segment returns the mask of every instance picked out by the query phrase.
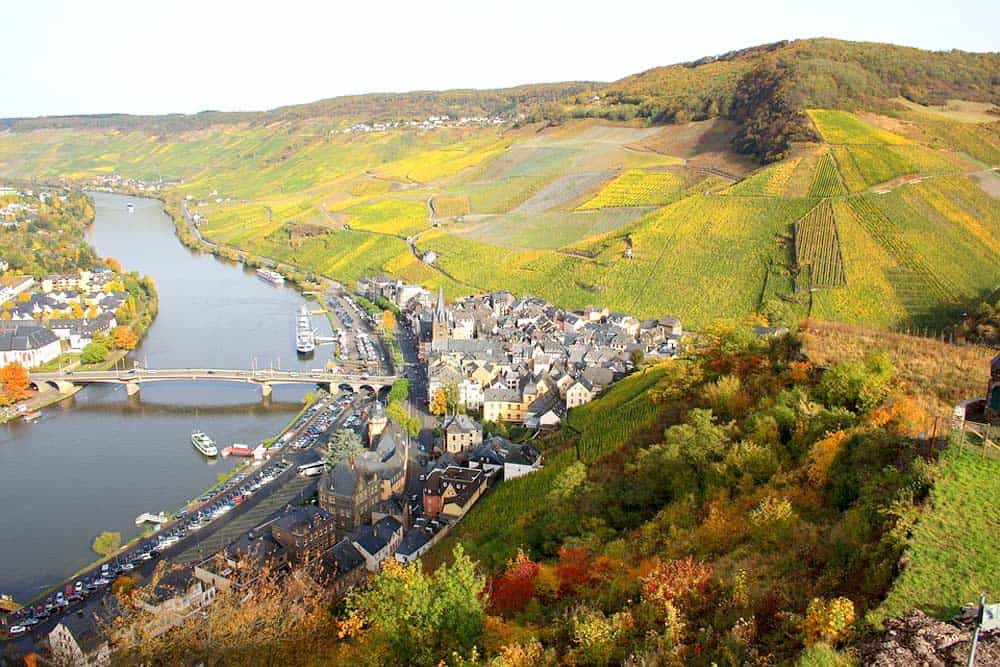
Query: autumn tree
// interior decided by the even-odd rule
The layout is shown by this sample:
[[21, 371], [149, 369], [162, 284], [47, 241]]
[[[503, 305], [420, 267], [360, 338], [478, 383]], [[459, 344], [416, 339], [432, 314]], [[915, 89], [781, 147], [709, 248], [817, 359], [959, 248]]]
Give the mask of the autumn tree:
[[[237, 665], [301, 665], [323, 663], [317, 656], [330, 647], [329, 598], [325, 589], [316, 583], [324, 580], [315, 562], [303, 563], [293, 574], [280, 573], [270, 564], [240, 562], [234, 569], [233, 578], [240, 586], [232, 589], [218, 588], [213, 603], [197, 613], [189, 614], [186, 621], [164, 633], [164, 616], [135, 604], [120, 604], [118, 615], [102, 629], [116, 640], [115, 664], [128, 665], [232, 664]], [[130, 592], [132, 599], [155, 600], [183, 568], [179, 565], [160, 562], [148, 583]]]
[[452, 562], [439, 568], [432, 574], [425, 573], [419, 560], [405, 566], [391, 559], [385, 562], [382, 572], [371, 580], [366, 588], [352, 595], [347, 604], [349, 614], [341, 628], [341, 634], [365, 642], [375, 654], [384, 656], [383, 664], [434, 667], [454, 656], [469, 656], [482, 637], [484, 624], [484, 606], [483, 593], [485, 579], [459, 544], [453, 552]]
[[130, 327], [122, 325], [118, 325], [113, 329], [111, 335], [114, 346], [119, 349], [128, 350], [133, 350], [136, 346], [138, 342], [138, 337]]
[[448, 398], [447, 393], [444, 388], [438, 388], [432, 396], [429, 408], [432, 414], [440, 416], [446, 414], [448, 407]]
[[96, 553], [105, 557], [109, 556], [117, 551], [121, 544], [121, 534], [118, 532], [113, 532], [105, 531], [96, 537], [92, 546], [92, 550]]
[[642, 580], [643, 598], [665, 612], [672, 607], [678, 608], [697, 601], [705, 594], [712, 575], [711, 565], [695, 561], [690, 556], [686, 559], [660, 562]]
[[109, 256], [104, 259], [104, 263], [106, 267], [117, 273], [122, 273], [122, 266], [118, 260], [114, 258]]
[[820, 598], [813, 598], [808, 606], [803, 625], [806, 646], [811, 646], [821, 641], [825, 641], [831, 645], [835, 645], [846, 640], [851, 636], [855, 619], [854, 602], [842, 596], [828, 601]]
[[29, 376], [27, 371], [20, 363], [14, 362], [3, 366], [0, 370], [0, 405], [9, 405], [26, 398], [31, 395]]
[[394, 313], [390, 310], [384, 310], [382, 313], [381, 323], [384, 331], [390, 334], [395, 331], [397, 324], [397, 319]]
[[535, 585], [534, 581], [540, 570], [540, 566], [529, 558], [520, 548], [515, 558], [508, 560], [506, 567], [502, 574], [492, 581], [491, 602], [494, 608], [501, 612], [522, 611], [526, 605], [535, 595]]

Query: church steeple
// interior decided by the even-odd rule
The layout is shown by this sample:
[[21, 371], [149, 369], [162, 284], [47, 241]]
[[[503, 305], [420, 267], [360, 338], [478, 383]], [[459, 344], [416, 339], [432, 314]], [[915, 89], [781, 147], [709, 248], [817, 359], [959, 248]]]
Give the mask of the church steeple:
[[447, 348], [447, 341], [449, 334], [448, 314], [445, 305], [443, 287], [439, 287], [438, 299], [434, 311], [432, 326], [432, 350], [441, 350]]
[[434, 314], [435, 321], [444, 322], [447, 318], [447, 312], [445, 306], [445, 301], [443, 291], [443, 286], [439, 286], [439, 292]]

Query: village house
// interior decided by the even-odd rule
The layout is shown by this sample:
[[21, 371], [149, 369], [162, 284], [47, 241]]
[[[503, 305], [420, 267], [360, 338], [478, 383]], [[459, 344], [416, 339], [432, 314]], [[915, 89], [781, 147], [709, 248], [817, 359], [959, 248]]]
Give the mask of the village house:
[[352, 543], [365, 560], [366, 567], [369, 572], [380, 572], [382, 562], [386, 559], [392, 557], [403, 539], [403, 526], [397, 519], [387, 515], [370, 526], [363, 527], [352, 539]]
[[428, 474], [424, 483], [423, 496], [424, 513], [430, 517], [442, 516], [448, 519], [460, 519], [475, 503], [486, 489], [487, 477], [483, 469], [449, 466], [445, 468], [436, 468]]
[[505, 438], [498, 436], [494, 436], [485, 441], [482, 445], [471, 452], [468, 462], [469, 467], [479, 467], [486, 471], [497, 471], [502, 473], [504, 482], [542, 469], [542, 456], [533, 445], [529, 443], [516, 444]]
[[163, 573], [152, 588], [142, 590], [133, 597], [133, 601], [136, 606], [150, 615], [144, 625], [143, 632], [146, 636], [155, 637], [183, 624], [188, 620], [201, 614], [202, 610], [214, 602], [217, 590], [214, 586], [192, 576], [194, 568], [185, 568], [178, 570], [169, 570]]
[[397, 561], [403, 563], [411, 563], [420, 557], [447, 535], [450, 526], [444, 521], [426, 516], [417, 517], [410, 529], [404, 536], [394, 556]]
[[0, 322], [0, 366], [12, 363], [18, 363], [26, 368], [34, 368], [60, 357], [61, 352], [61, 345], [59, 339], [52, 331], [40, 326], [19, 324], [15, 322]]
[[47, 636], [54, 664], [70, 667], [104, 667], [111, 664], [111, 651], [108, 641], [104, 639], [93, 614], [85, 613], [81, 615], [66, 614]]
[[311, 506], [305, 506], [287, 512], [278, 517], [270, 526], [273, 539], [287, 551], [290, 560], [301, 562], [309, 557], [332, 547], [336, 542], [336, 529], [334, 517], [324, 509]]
[[89, 289], [90, 280], [93, 274], [89, 271], [83, 270], [77, 272], [64, 274], [55, 274], [44, 276], [41, 281], [41, 289], [45, 294], [55, 291], [64, 291], [68, 290], [81, 291], [85, 291]]
[[441, 426], [443, 450], [450, 454], [457, 454], [478, 446], [482, 441], [482, 426], [466, 414], [457, 414], [446, 417], [442, 427]]
[[319, 482], [318, 494], [320, 507], [332, 514], [338, 540], [359, 528], [372, 522], [372, 513], [379, 503], [403, 492], [408, 438], [406, 434], [395, 422], [389, 422], [381, 433], [374, 450], [366, 450], [355, 456], [353, 461], [342, 461], [323, 474]]
[[586, 376], [582, 376], [566, 390], [565, 400], [567, 409], [569, 409], [591, 402], [595, 396], [595, 392], [593, 386]]
[[321, 555], [320, 561], [324, 569], [325, 577], [323, 584], [329, 593], [336, 599], [342, 599], [354, 588], [361, 585], [366, 581], [368, 573], [365, 557], [358, 550], [350, 539], [345, 538]]
[[14, 299], [20, 294], [30, 289], [35, 283], [34, 278], [30, 276], [18, 275], [20, 276], [11, 276], [5, 275], [0, 277], [0, 304]]

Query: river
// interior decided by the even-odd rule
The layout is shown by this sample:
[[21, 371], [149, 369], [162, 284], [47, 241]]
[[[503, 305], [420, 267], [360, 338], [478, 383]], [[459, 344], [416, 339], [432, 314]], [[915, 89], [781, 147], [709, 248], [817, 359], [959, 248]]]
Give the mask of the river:
[[[164, 382], [144, 384], [138, 397], [127, 398], [123, 387], [90, 385], [66, 401], [45, 409], [42, 419], [32, 425], [17, 421], [0, 427], [0, 590], [24, 602], [96, 558], [89, 548], [95, 536], [105, 530], [122, 532], [123, 541], [139, 534], [133, 519], [144, 511], [174, 510], [215, 482], [217, 475], [239, 463], [235, 460], [208, 461], [189, 442], [195, 427], [211, 435], [221, 447], [236, 442], [255, 443], [276, 433], [299, 410], [305, 386], [276, 386], [270, 399], [264, 401], [257, 386], [231, 383]], [[177, 241], [172, 222], [157, 201], [95, 192], [96, 217], [88, 236], [100, 255], [118, 258], [126, 270], [136, 270], [154, 277], [159, 295], [159, 314], [132, 357], [148, 368], [183, 367], [249, 368], [252, 363], [290, 369], [321, 367], [329, 356], [329, 347], [319, 347], [313, 360], [298, 359], [294, 347], [294, 315], [305, 299], [292, 288], [273, 286], [257, 278], [251, 270], [185, 248]], [[320, 335], [330, 334], [325, 318], [313, 318]], [[125, 202], [134, 202], [134, 213], [126, 212]]]

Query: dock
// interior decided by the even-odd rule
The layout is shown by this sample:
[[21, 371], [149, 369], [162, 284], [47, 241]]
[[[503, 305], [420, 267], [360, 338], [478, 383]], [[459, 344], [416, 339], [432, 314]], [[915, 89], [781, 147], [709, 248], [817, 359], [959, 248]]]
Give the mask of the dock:
[[140, 515], [135, 519], [135, 525], [139, 526], [145, 523], [163, 524], [168, 521], [168, 517], [163, 513], [155, 514], [147, 512]]

